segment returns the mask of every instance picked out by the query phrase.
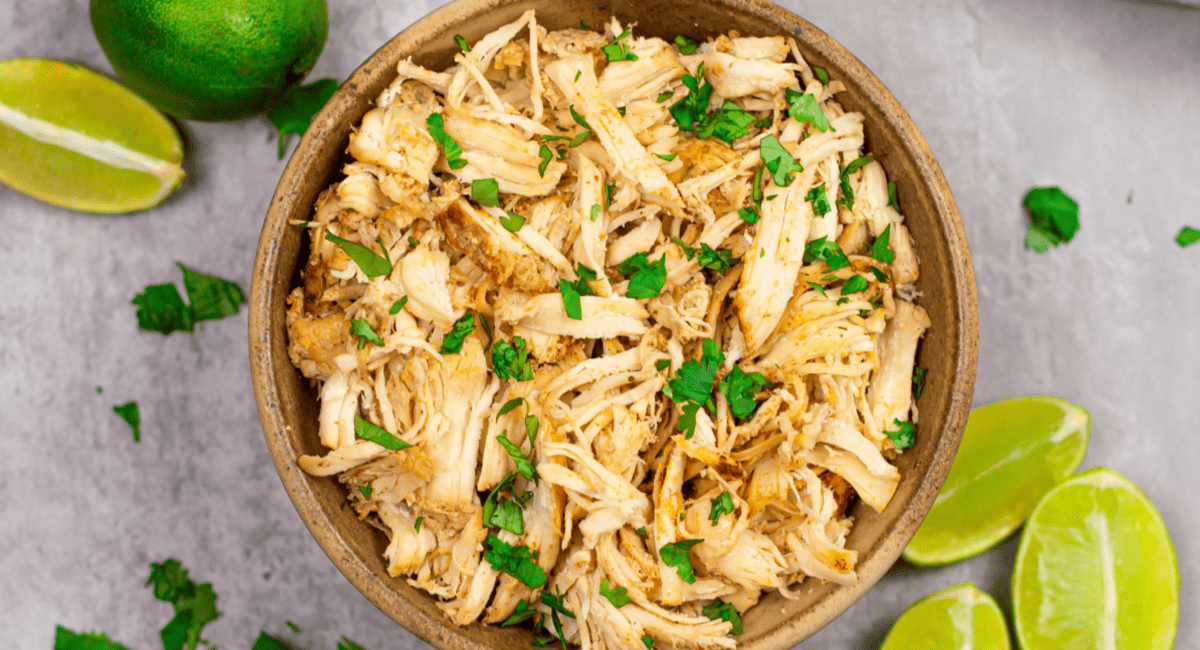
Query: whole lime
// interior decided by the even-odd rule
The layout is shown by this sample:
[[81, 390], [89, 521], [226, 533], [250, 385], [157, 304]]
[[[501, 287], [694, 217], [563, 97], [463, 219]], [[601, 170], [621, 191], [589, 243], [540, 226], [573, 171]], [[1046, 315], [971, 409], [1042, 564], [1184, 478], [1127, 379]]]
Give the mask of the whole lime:
[[328, 10], [326, 0], [91, 0], [91, 21], [103, 52], [124, 83], [162, 111], [181, 118], [210, 121], [237, 119], [266, 111], [310, 71], [322, 51], [328, 32]]

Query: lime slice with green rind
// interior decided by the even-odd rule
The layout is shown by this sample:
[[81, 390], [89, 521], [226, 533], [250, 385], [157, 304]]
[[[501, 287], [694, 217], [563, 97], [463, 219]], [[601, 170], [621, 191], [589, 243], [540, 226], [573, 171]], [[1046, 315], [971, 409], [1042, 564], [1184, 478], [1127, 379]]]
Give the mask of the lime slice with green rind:
[[881, 650], [1010, 650], [1009, 636], [1003, 615], [994, 599], [971, 584], [966, 582], [929, 595], [911, 605], [897, 620], [883, 641]]
[[906, 560], [919, 566], [939, 566], [975, 556], [1002, 541], [1021, 525], [1043, 495], [1075, 471], [1086, 453], [1091, 416], [1081, 407], [1056, 397], [1038, 395], [1005, 400], [976, 408], [971, 411], [954, 463], [934, 504], [902, 555]]
[[1015, 631], [1020, 646], [1026, 650], [1169, 650], [1173, 644], [1180, 614], [1179, 599], [1180, 581], [1176, 554], [1163, 518], [1145, 493], [1118, 473], [1101, 466], [1074, 476], [1047, 493], [1029, 518], [1021, 537], [1013, 577]]
[[26, 194], [54, 205], [83, 212], [106, 213], [128, 212], [155, 206], [175, 189], [182, 179], [183, 146], [178, 131], [169, 120], [141, 98], [109, 78], [72, 63], [53, 59], [24, 58], [0, 61], [0, 182]]

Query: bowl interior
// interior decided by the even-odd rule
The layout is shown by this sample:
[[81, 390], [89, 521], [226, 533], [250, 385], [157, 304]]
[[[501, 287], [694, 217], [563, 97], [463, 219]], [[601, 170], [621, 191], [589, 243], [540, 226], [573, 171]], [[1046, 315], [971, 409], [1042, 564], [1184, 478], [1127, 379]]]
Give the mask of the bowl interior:
[[965, 237], [950, 190], [924, 139], [888, 90], [852, 55], [813, 25], [771, 3], [753, 0], [457, 0], [421, 19], [380, 49], [350, 77], [313, 121], [286, 168], [269, 209], [259, 244], [251, 290], [250, 339], [253, 385], [267, 443], [288, 494], [319, 544], [351, 582], [398, 623], [437, 647], [463, 649], [525, 647], [534, 640], [530, 630], [478, 625], [456, 628], [443, 617], [432, 597], [387, 574], [383, 558], [386, 536], [342, 508], [346, 493], [334, 478], [318, 479], [304, 474], [295, 463], [300, 454], [324, 454], [317, 435], [318, 394], [288, 361], [284, 298], [299, 281], [299, 269], [308, 251], [300, 229], [287, 221], [309, 219], [318, 193], [339, 178], [349, 131], [373, 105], [374, 100], [394, 77], [396, 62], [411, 55], [416, 63], [439, 70], [452, 64], [455, 33], [473, 41], [533, 7], [539, 23], [550, 30], [587, 24], [598, 28], [612, 14], [625, 23], [636, 23], [635, 34], [670, 39], [681, 33], [699, 40], [734, 30], [745, 36], [787, 35], [794, 38], [809, 64], [823, 66], [848, 89], [837, 97], [847, 110], [864, 112], [867, 152], [887, 154], [880, 160], [898, 190], [900, 204], [921, 261], [920, 300], [933, 322], [918, 351], [917, 365], [930, 370], [921, 400], [917, 442], [896, 462], [903, 478], [891, 504], [880, 514], [860, 503], [852, 513], [856, 521], [846, 546], [858, 553], [858, 584], [846, 587], [809, 580], [798, 587], [796, 601], [772, 593], [745, 614], [740, 648], [787, 648], [815, 632], [851, 605], [892, 566], [931, 505], [949, 469], [968, 413], [975, 374], [976, 316], [974, 279]]

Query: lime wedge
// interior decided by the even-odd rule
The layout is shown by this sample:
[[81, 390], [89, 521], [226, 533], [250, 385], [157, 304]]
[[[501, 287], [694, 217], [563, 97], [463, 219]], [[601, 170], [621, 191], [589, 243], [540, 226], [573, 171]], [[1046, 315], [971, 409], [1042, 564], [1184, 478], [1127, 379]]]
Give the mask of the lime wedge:
[[24, 58], [0, 61], [0, 181], [25, 194], [54, 205], [83, 212], [114, 213], [143, 209], [158, 204], [181, 183], [183, 148], [179, 133], [168, 119], [135, 94], [109, 78], [72, 63], [53, 59]]
[[1010, 650], [1010, 642], [1003, 615], [994, 599], [971, 584], [963, 583], [929, 595], [912, 604], [897, 620], [883, 641], [881, 650]]
[[1092, 649], [1105, 650], [1167, 650], [1172, 647], [1180, 614], [1179, 597], [1180, 582], [1177, 559], [1166, 525], [1151, 500], [1135, 485], [1109, 468], [1096, 468], [1077, 475], [1048, 492], [1031, 515], [1022, 534], [1013, 576], [1015, 630], [1020, 646], [1028, 650]]
[[903, 554], [906, 560], [919, 566], [939, 566], [975, 556], [1000, 542], [1020, 526], [1044, 494], [1073, 473], [1083, 458], [1088, 442], [1090, 415], [1081, 407], [1055, 397], [1042, 395], [1016, 398], [978, 407], [971, 411], [955, 460], [937, 499]]

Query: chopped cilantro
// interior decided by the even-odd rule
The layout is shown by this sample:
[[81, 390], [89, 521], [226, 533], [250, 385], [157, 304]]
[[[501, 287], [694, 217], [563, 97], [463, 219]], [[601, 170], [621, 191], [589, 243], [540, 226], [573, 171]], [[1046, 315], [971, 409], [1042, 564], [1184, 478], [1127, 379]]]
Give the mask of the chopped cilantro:
[[61, 626], [56, 626], [54, 645], [54, 650], [128, 650], [126, 647], [115, 641], [109, 640], [106, 634], [94, 632], [88, 633], [76, 633]]
[[501, 627], [507, 627], [518, 624], [535, 616], [538, 613], [530, 607], [526, 601], [520, 600], [514, 611], [501, 625]]
[[419, 534], [423, 521], [423, 516], [418, 516], [414, 524], [414, 531]]
[[770, 126], [772, 122], [772, 116], [766, 116], [755, 122], [753, 126], [760, 129], [766, 128]]
[[485, 559], [496, 569], [512, 576], [531, 588], [537, 589], [546, 584], [547, 578], [546, 574], [534, 561], [534, 556], [528, 547], [520, 545], [514, 546], [508, 544], [499, 539], [494, 533], [489, 533], [486, 543]]
[[699, 44], [691, 39], [683, 35], [678, 35], [674, 38], [674, 42], [678, 48], [681, 54], [689, 55], [696, 51], [699, 47]]
[[357, 347], [362, 350], [368, 342], [380, 347], [384, 347], [385, 343], [366, 320], [353, 319], [351, 326], [351, 333], [359, 338]]
[[869, 266], [868, 269], [876, 279], [879, 282], [883, 283], [888, 282], [888, 277], [883, 271], [878, 268], [874, 266]]
[[813, 125], [820, 132], [836, 131], [829, 122], [814, 95], [803, 93], [789, 88], [785, 90], [785, 99], [788, 105], [788, 112], [791, 117], [799, 122], [807, 122]]
[[700, 539], [688, 539], [664, 545], [659, 552], [661, 558], [666, 565], [675, 567], [680, 578], [690, 584], [694, 584], [696, 579], [690, 559], [690, 548], [704, 541]]
[[724, 490], [716, 498], [709, 500], [711, 505], [709, 518], [710, 522], [713, 526], [717, 525], [721, 514], [727, 513], [732, 514], [735, 508], [731, 494], [728, 490]]
[[636, 529], [635, 532], [640, 536], [644, 538], [648, 538], [648, 533], [645, 526], [643, 526]]
[[681, 99], [670, 106], [668, 110], [681, 130], [690, 131], [696, 131], [707, 122], [707, 111], [713, 89], [711, 83], [706, 82], [701, 86], [698, 80], [703, 78], [703, 62], [698, 67], [695, 75], [683, 74], [682, 79], [683, 83], [689, 92]]
[[897, 185], [893, 182], [888, 182], [887, 187], [889, 198], [888, 205], [894, 210], [899, 213], [897, 190]]
[[493, 371], [499, 379], [512, 379], [516, 381], [528, 381], [533, 379], [533, 369], [529, 361], [526, 341], [519, 336], [514, 336], [511, 344], [501, 338], [493, 344], [491, 352]]
[[590, 215], [590, 220], [594, 222], [598, 217], [601, 211], [601, 206], [598, 204], [593, 204], [591, 208]]
[[188, 572], [176, 559], [168, 559], [161, 563], [152, 563], [150, 575], [145, 586], [153, 586], [154, 595], [159, 600], [174, 604], [175, 617], [162, 629], [160, 634], [165, 650], [180, 650], [186, 646], [189, 650], [194, 650], [199, 642], [206, 642], [199, 636], [203, 627], [219, 617], [215, 605], [216, 596], [210, 583], [196, 584], [188, 576]]
[[467, 161], [462, 158], [463, 150], [445, 131], [443, 116], [439, 113], [431, 113], [427, 119], [426, 124], [430, 135], [434, 142], [442, 148], [447, 160], [448, 166], [453, 170], [459, 170], [466, 166]]
[[536, 415], [527, 415], [525, 418], [525, 423], [527, 431], [527, 435], [530, 441], [531, 447], [536, 441], [536, 437], [540, 427], [540, 421]]
[[688, 260], [695, 259], [698, 255], [700, 268], [708, 268], [724, 274], [735, 265], [732, 251], [725, 249], [719, 249], [715, 250], [703, 242], [699, 249], [690, 246], [677, 237], [672, 237], [672, 241], [680, 247]]
[[799, 162], [788, 152], [774, 135], [766, 135], [760, 142], [761, 157], [766, 167], [771, 174], [776, 185], [780, 187], [787, 187], [794, 179], [794, 174], [804, 170]]
[[[582, 280], [590, 281], [594, 281], [598, 279], [598, 273], [593, 269], [581, 263], [577, 263], [575, 271], [576, 275]], [[586, 294], [581, 288], [580, 295], [595, 295], [590, 291], [590, 287], [586, 290]]]
[[356, 411], [354, 423], [354, 433], [360, 438], [373, 442], [391, 450], [401, 450], [412, 446], [388, 432], [387, 430], [374, 424], [363, 418]]
[[607, 57], [610, 62], [627, 61], [634, 61], [638, 60], [637, 55], [630, 51], [627, 45], [619, 42], [629, 36], [632, 29], [628, 27], [611, 42], [601, 48], [603, 52]]
[[593, 131], [590, 125], [582, 115], [575, 110], [573, 104], [569, 106], [569, 111], [574, 121], [580, 126], [589, 131]]
[[574, 78], [574, 82], [578, 82], [578, 81], [582, 74], [582, 70], [578, 70], [580, 71], [577, 71], [575, 76]]
[[501, 216], [499, 220], [501, 224], [507, 231], [515, 233], [525, 224], [526, 220], [523, 216], [515, 212], [509, 211], [506, 216]]
[[372, 484], [368, 484], [363, 486], [359, 486], [358, 488], [360, 492], [363, 496], [365, 500], [369, 501], [373, 494], [374, 490]]
[[924, 368], [916, 367], [913, 372], [912, 383], [913, 399], [919, 399], [923, 392], [928, 372], [928, 369]]
[[641, 637], [643, 644], [646, 646], [647, 650], [653, 650], [653, 640], [651, 636], [647, 634]]
[[665, 256], [661, 257], [653, 262], [649, 261], [645, 253], [638, 253], [617, 265], [618, 272], [630, 277], [626, 293], [627, 297], [638, 299], [646, 299], [658, 296], [666, 280]]
[[829, 298], [825, 291], [823, 287], [819, 284], [809, 281], [808, 285], [818, 292], [824, 297]]
[[856, 274], [846, 280], [841, 289], [841, 295], [846, 295], [866, 290], [868, 286], [868, 281], [864, 276]]
[[585, 130], [572, 138], [568, 145], [571, 148], [577, 147], [592, 138], [593, 132], [589, 130]]
[[465, 38], [460, 35], [456, 34], [454, 37], [455, 42], [460, 49], [464, 53], [468, 53], [472, 50], [470, 46], [465, 39]]
[[824, 237], [806, 243], [805, 253], [803, 259], [803, 264], [810, 264], [818, 260], [823, 261], [830, 270], [835, 270], [849, 265], [849, 259], [837, 243]]
[[763, 388], [769, 388], [773, 386], [765, 376], [758, 372], [746, 373], [736, 366], [718, 382], [718, 387], [721, 393], [725, 395], [729, 402], [731, 411], [735, 417], [745, 420], [753, 415], [758, 405], [754, 396]]
[[509, 400], [503, 404], [497, 414], [496, 420], [514, 409], [523, 403], [527, 403], [524, 397], [518, 397]]
[[338, 643], [337, 650], [365, 650], [363, 647], [343, 636]]
[[893, 442], [896, 449], [903, 449], [912, 446], [915, 441], [915, 426], [910, 422], [902, 422], [895, 417], [894, 422], [898, 427], [898, 430], [884, 432]]
[[1200, 230], [1197, 230], [1188, 226], [1184, 226], [1179, 232], [1175, 240], [1178, 245], [1182, 248], [1185, 248], [1195, 243], [1200, 240]]
[[511, 483], [513, 475], [509, 474], [506, 478], [489, 496], [484, 504], [482, 517], [485, 526], [494, 526], [517, 535], [524, 535], [524, 528], [522, 508], [519, 504], [506, 498], [502, 499], [498, 496], [501, 489]]
[[124, 404], [118, 405], [113, 407], [113, 411], [128, 423], [132, 427], [134, 443], [140, 442], [140, 415], [138, 405], [136, 401], [131, 401]]
[[177, 263], [183, 274], [184, 283], [194, 322], [217, 319], [237, 313], [239, 305], [245, 302], [244, 294], [238, 285], [229, 281], [200, 273], [181, 264]]
[[599, 592], [603, 596], [607, 598], [614, 607], [620, 608], [628, 604], [633, 601], [627, 595], [627, 588], [620, 586], [610, 587], [609, 583], [607, 579], [602, 579]]
[[825, 189], [825, 183], [823, 182], [816, 186], [812, 187], [806, 195], [804, 200], [812, 202], [814, 216], [821, 217], [829, 213], [831, 209]]
[[731, 145], [738, 138], [749, 135], [749, 127], [755, 123], [755, 117], [730, 99], [725, 99], [720, 109], [709, 114], [704, 125], [697, 130], [697, 138], [715, 137]]
[[406, 295], [395, 301], [389, 309], [389, 314], [394, 315], [398, 314], [404, 307], [408, 301], [408, 296]]
[[615, 184], [609, 184], [605, 186], [604, 209], [607, 210], [610, 208], [612, 197], [615, 190]]
[[672, 362], [668, 359], [661, 359], [655, 362], [655, 366], [656, 370], [660, 372], [670, 367]]
[[842, 198], [838, 199], [837, 203], [846, 206], [848, 210], [854, 210], [854, 190], [850, 183], [850, 175], [854, 173], [867, 164], [877, 156], [876, 154], [858, 157], [844, 168], [839, 177], [839, 183], [842, 194]]
[[702, 613], [709, 618], [715, 620], [723, 620], [731, 623], [731, 628], [730, 633], [734, 635], [740, 635], [743, 630], [741, 620], [735, 608], [732, 604], [724, 602], [718, 599], [712, 603], [703, 607]]
[[439, 350], [440, 354], [454, 354], [459, 353], [466, 338], [475, 328], [474, 315], [468, 312], [454, 322], [450, 331], [444, 335], [442, 343]]
[[490, 207], [498, 207], [499, 203], [498, 192], [499, 192], [498, 181], [493, 178], [485, 178], [472, 181], [471, 192], [471, 198], [483, 206]]
[[849, 298], [844, 296], [840, 297], [836, 303], [836, 305], [841, 306], [839, 305], [845, 304], [849, 302]]
[[1043, 253], [1051, 247], [1072, 240], [1079, 228], [1078, 213], [1078, 204], [1058, 187], [1032, 188], [1024, 197], [1023, 204], [1030, 211], [1031, 221], [1025, 247], [1039, 253]]
[[378, 254], [366, 246], [339, 237], [326, 230], [325, 239], [339, 246], [369, 279], [390, 274], [392, 270], [392, 266], [387, 248], [380, 236], [375, 239], [383, 254]]
[[294, 623], [290, 621], [286, 621], [285, 624], [290, 628], [294, 634], [300, 634], [301, 632], [300, 628]]
[[568, 318], [576, 320], [582, 320], [582, 315], [580, 295], [576, 284], [563, 279], [559, 279], [558, 283], [563, 302], [565, 312]]
[[678, 155], [674, 153], [668, 154], [658, 154], [654, 154], [654, 155], [665, 161], [669, 162], [674, 160]]
[[738, 209], [738, 214], [741, 219], [748, 224], [753, 224], [758, 222], [761, 218], [761, 216], [757, 209], [753, 207], [746, 207]]
[[553, 157], [553, 153], [547, 145], [541, 145], [539, 152], [539, 157], [541, 158], [541, 162], [538, 167], [539, 176], [544, 178], [546, 170]]
[[285, 135], [289, 133], [302, 135], [310, 124], [315, 115], [328, 101], [340, 85], [336, 79], [325, 78], [297, 87], [285, 96], [280, 103], [266, 113], [268, 118], [276, 127], [278, 135], [278, 159], [282, 160], [285, 150]]
[[260, 630], [260, 634], [250, 650], [290, 650], [287, 646], [276, 638]]
[[711, 402], [711, 394], [717, 371], [725, 357], [715, 342], [710, 339], [703, 339], [701, 360], [686, 360], [663, 389], [663, 393], [682, 407], [677, 429], [685, 432], [685, 438], [690, 439], [695, 432], [696, 416], [701, 406]]
[[535, 466], [529, 455], [522, 451], [520, 447], [508, 439], [505, 430], [496, 436], [497, 441], [504, 449], [517, 466], [518, 473], [527, 480], [538, 483], [540, 478], [538, 474]]
[[549, 607], [553, 611], [573, 619], [577, 616], [566, 607], [561, 594], [555, 595], [548, 592], [542, 592], [541, 597], [541, 602]]
[[811, 66], [814, 75], [820, 80], [822, 84], [828, 86], [830, 81], [830, 78], [826, 69], [826, 68], [818, 66]]
[[895, 256], [895, 252], [889, 249], [891, 223], [889, 223], [881, 233], [876, 238], [871, 247], [871, 257], [883, 263], [890, 264], [894, 261]]
[[667, 90], [659, 94], [656, 99], [656, 103], [662, 103], [672, 98], [674, 94], [673, 91]]
[[410, 235], [407, 239], [407, 242], [411, 248], [415, 248], [419, 246], [420, 242], [414, 237]]
[[177, 263], [183, 273], [185, 289], [191, 305], [185, 305], [175, 285], [167, 283], [148, 286], [130, 302], [138, 308], [136, 314], [140, 328], [161, 333], [166, 335], [174, 331], [193, 331], [195, 322], [216, 319], [235, 314], [245, 300], [243, 292], [235, 283], [201, 273]]

